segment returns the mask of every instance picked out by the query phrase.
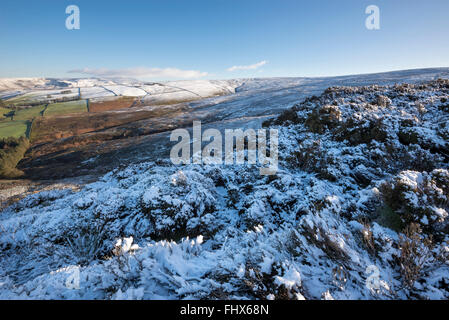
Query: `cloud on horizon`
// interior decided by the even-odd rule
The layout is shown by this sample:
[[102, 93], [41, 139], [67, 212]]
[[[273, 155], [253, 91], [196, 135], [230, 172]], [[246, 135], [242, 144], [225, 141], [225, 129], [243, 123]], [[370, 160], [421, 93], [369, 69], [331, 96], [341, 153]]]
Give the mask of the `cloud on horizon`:
[[209, 74], [206, 72], [202, 72], [194, 70], [183, 70], [175, 68], [158, 68], [136, 67], [137, 68], [113, 69], [102, 68], [96, 69], [86, 68], [80, 69], [76, 69], [68, 71], [68, 73], [84, 74], [97, 77], [114, 78], [136, 78], [159, 79], [192, 79], [204, 77]]
[[245, 70], [254, 70], [259, 68], [267, 64], [269, 62], [265, 60], [251, 65], [241, 66], [233, 66], [227, 69], [227, 71], [234, 72], [232, 71]]

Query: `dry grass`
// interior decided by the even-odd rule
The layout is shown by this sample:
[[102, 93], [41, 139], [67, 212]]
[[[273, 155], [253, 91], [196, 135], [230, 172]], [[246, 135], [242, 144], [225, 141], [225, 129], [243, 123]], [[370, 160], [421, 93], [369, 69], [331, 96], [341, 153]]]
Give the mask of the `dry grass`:
[[361, 222], [363, 226], [362, 233], [362, 240], [364, 245], [367, 249], [369, 253], [374, 254], [376, 253], [376, 248], [373, 233], [371, 229], [371, 227], [368, 221], [366, 220], [362, 220]]
[[309, 242], [313, 244], [324, 252], [328, 258], [332, 260], [341, 262], [344, 264], [349, 258], [346, 252], [342, 249], [338, 243], [334, 241], [324, 228], [315, 226], [312, 228], [305, 224], [303, 233]]
[[129, 108], [133, 106], [137, 100], [136, 98], [132, 97], [121, 97], [117, 98], [100, 101], [90, 101], [89, 104], [89, 112], [97, 112], [110, 111], [124, 109]]
[[401, 253], [399, 258], [399, 262], [401, 271], [401, 275], [405, 286], [410, 289], [414, 289], [414, 284], [421, 276], [423, 269], [432, 256], [433, 245], [431, 236], [427, 237], [422, 236], [422, 231], [418, 224], [412, 223], [404, 230], [404, 234], [399, 237], [399, 248]]

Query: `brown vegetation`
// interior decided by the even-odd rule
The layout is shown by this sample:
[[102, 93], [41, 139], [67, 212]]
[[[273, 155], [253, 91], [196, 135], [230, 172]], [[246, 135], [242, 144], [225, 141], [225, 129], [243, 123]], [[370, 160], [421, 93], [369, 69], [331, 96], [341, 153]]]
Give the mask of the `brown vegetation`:
[[412, 223], [404, 230], [404, 235], [401, 235], [399, 241], [399, 247], [400, 251], [399, 262], [401, 271], [401, 275], [404, 283], [410, 289], [414, 288], [414, 283], [421, 277], [423, 269], [432, 256], [432, 252], [433, 246], [432, 241], [432, 237], [426, 237], [422, 236], [422, 232], [418, 224]]
[[90, 101], [89, 99], [89, 112], [95, 113], [100, 112], [117, 110], [129, 108], [133, 106], [138, 100], [136, 98], [132, 97], [120, 97], [118, 98], [104, 100], [106, 99], [104, 99], [96, 101], [91, 99]]

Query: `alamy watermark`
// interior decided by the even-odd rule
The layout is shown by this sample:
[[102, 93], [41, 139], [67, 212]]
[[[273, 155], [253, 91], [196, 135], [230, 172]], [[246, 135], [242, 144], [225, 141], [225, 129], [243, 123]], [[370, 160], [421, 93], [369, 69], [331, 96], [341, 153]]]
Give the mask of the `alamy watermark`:
[[66, 9], [66, 14], [70, 15], [66, 18], [66, 20], [65, 25], [68, 30], [79, 30], [80, 28], [80, 10], [78, 6], [76, 5], [68, 5]]
[[[170, 137], [170, 141], [179, 143], [172, 147], [170, 154], [170, 159], [172, 163], [176, 165], [183, 164], [212, 164], [239, 165], [244, 164], [246, 158], [247, 164], [261, 165], [260, 172], [261, 175], [275, 175], [278, 169], [278, 155], [279, 137], [278, 130], [274, 129], [267, 130], [263, 129], [256, 130], [252, 129], [228, 129], [224, 130], [224, 152], [223, 149], [223, 137], [221, 132], [217, 129], [208, 129], [202, 132], [201, 121], [193, 121], [193, 140], [188, 129], [177, 129], [172, 132]], [[202, 146], [204, 142], [209, 143], [203, 148]], [[269, 136], [266, 135], [269, 130]]]
[[366, 8], [365, 13], [370, 16], [368, 16], [365, 21], [365, 27], [369, 30], [380, 30], [380, 10], [378, 6], [374, 5], [370, 5]]
[[[365, 21], [365, 27], [369, 30], [380, 30], [380, 8], [376, 5], [370, 5], [366, 7], [365, 12], [368, 16]], [[80, 30], [80, 8], [76, 5], [70, 5], [66, 7], [65, 13], [70, 16], [66, 17], [65, 25], [68, 30]]]

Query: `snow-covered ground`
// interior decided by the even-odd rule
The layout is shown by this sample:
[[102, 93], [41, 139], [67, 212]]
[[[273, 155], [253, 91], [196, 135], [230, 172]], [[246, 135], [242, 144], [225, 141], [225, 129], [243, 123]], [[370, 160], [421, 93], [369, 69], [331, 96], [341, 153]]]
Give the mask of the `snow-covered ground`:
[[284, 95], [297, 97], [313, 94], [319, 94], [326, 88], [333, 85], [343, 85], [392, 84], [405, 81], [412, 82], [436, 79], [440, 77], [447, 77], [449, 73], [449, 68], [436, 68], [432, 69], [419, 69], [373, 74], [316, 78], [275, 78], [220, 80], [194, 80], [155, 82], [147, 82], [131, 79], [110, 79], [88, 78], [63, 79], [43, 78], [0, 78], [0, 98], [5, 99], [12, 97], [19, 97], [24, 95], [38, 101], [45, 100], [48, 94], [58, 96], [64, 91], [72, 90], [75, 96], [79, 89], [83, 98], [97, 98], [115, 96], [126, 96], [141, 97], [150, 102], [162, 103], [166, 101], [171, 102], [175, 101], [196, 100], [203, 98], [240, 93], [235, 98], [240, 99], [260, 93], [266, 96], [275, 98], [282, 95], [284, 100], [289, 98]]
[[[262, 177], [255, 166], [173, 165], [166, 159], [138, 164], [115, 170], [78, 191], [70, 189], [47, 191], [32, 195], [3, 210], [0, 215], [0, 298], [47, 299], [307, 299], [449, 299], [448, 227], [449, 195], [448, 149], [449, 130], [449, 81], [420, 82], [449, 76], [448, 68], [390, 74], [316, 79], [258, 79], [238, 81], [237, 92], [230, 96], [203, 100], [192, 104], [197, 110], [212, 104], [223, 109], [220, 119], [268, 115], [290, 104], [294, 107], [266, 125], [280, 132], [280, 168], [275, 176]], [[366, 85], [373, 82], [392, 86], [341, 87], [322, 90], [331, 85]], [[406, 235], [401, 232], [413, 221], [423, 232], [409, 228]], [[394, 84], [403, 82], [417, 83], [408, 85]]]
[[155, 83], [143, 82], [135, 80], [125, 80], [121, 79], [117, 80], [91, 79], [52, 79], [32, 78], [30, 79], [0, 79], [0, 98], [4, 99], [17, 98], [22, 98], [28, 103], [43, 102], [50, 99], [61, 98], [74, 98], [78, 97], [80, 92], [83, 99], [117, 96], [142, 97], [149, 101], [158, 103], [196, 100], [203, 98], [234, 93], [236, 88], [241, 84], [241, 81], [235, 80], [228, 80], [218, 81], [208, 80], [174, 81]]

